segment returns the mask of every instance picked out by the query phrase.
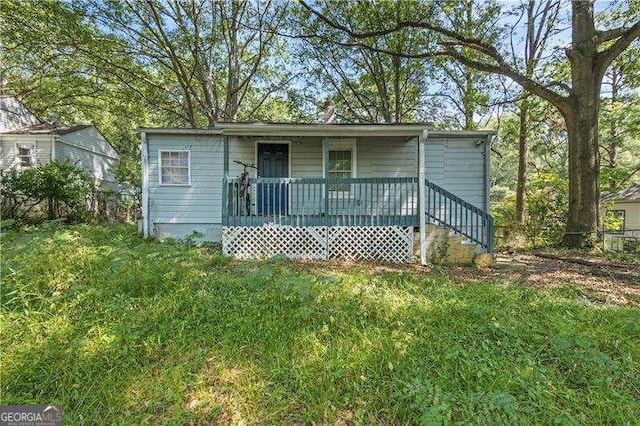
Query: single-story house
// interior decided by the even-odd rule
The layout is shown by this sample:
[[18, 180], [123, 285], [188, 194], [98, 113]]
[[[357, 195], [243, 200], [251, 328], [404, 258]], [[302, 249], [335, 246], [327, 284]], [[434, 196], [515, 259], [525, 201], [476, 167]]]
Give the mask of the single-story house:
[[640, 184], [612, 193], [604, 194], [601, 198], [602, 203], [605, 207], [605, 214], [612, 217], [611, 224], [605, 227], [605, 245], [610, 248], [616, 250], [622, 250], [634, 248], [638, 246], [640, 239]]
[[0, 96], [0, 170], [4, 172], [10, 170], [19, 170], [36, 166], [55, 160], [63, 161], [67, 160], [76, 165], [87, 170], [94, 179], [95, 187], [116, 188], [115, 168], [119, 160], [119, 154], [109, 142], [94, 125], [78, 125], [72, 126], [41, 122], [13, 96]]
[[[142, 228], [145, 236], [185, 238], [191, 235], [222, 243], [224, 253], [239, 258], [261, 258], [280, 255], [292, 258], [315, 259], [338, 258], [413, 261], [415, 243], [424, 264], [441, 227], [477, 252], [493, 250], [493, 223], [489, 211], [489, 162], [492, 131], [431, 131], [424, 125], [412, 124], [390, 125], [220, 123], [215, 128], [201, 129], [141, 128], [143, 181], [142, 196]], [[243, 180], [243, 164], [247, 165], [248, 179]]]

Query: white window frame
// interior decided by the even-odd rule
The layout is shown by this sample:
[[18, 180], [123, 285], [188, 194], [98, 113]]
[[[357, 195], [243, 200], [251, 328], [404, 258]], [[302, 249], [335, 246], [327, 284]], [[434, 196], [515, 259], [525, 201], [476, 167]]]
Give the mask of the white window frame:
[[[160, 186], [191, 186], [191, 157], [190, 150], [158, 150], [158, 181]], [[162, 162], [162, 153], [184, 153], [187, 152], [187, 169], [188, 183], [162, 183], [162, 171], [163, 167]], [[173, 167], [171, 166], [165, 166], [168, 167]]]
[[[34, 142], [30, 143], [16, 143], [16, 148], [17, 152], [16, 156], [18, 160], [18, 164], [21, 169], [33, 168], [37, 166], [37, 144]], [[20, 148], [26, 148], [30, 149], [31, 154], [27, 155], [20, 155]], [[31, 158], [31, 165], [23, 165], [22, 162], [23, 158]]]
[[[351, 161], [352, 165], [351, 170], [351, 178], [357, 178], [357, 139], [331, 139], [329, 142], [329, 152], [334, 151], [342, 151], [351, 150]], [[330, 197], [350, 197], [352, 193], [352, 190], [346, 191], [329, 190]], [[323, 150], [323, 177], [327, 178], [325, 172], [328, 159], [325, 154], [324, 149]]]

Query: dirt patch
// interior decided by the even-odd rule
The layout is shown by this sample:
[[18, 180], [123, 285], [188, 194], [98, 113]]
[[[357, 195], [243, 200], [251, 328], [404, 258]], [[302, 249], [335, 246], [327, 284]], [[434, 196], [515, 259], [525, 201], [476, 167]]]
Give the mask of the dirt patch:
[[[618, 260], [611, 260], [598, 256], [571, 253], [562, 255], [552, 254], [528, 254], [518, 253], [512, 254], [505, 253], [497, 255], [498, 263], [492, 267], [483, 269], [473, 266], [450, 266], [437, 268], [456, 282], [463, 285], [485, 281], [508, 282], [541, 289], [549, 289], [571, 285], [582, 291], [589, 300], [620, 305], [640, 306], [640, 264], [633, 262], [626, 263]], [[366, 271], [373, 274], [377, 274], [405, 272], [421, 274], [434, 273], [430, 267], [413, 264], [397, 264], [330, 261], [332, 262], [293, 262], [288, 265], [311, 272], [315, 275], [320, 275], [358, 271]]]
[[536, 288], [545, 289], [569, 285], [573, 285], [584, 291], [586, 297], [593, 300], [624, 305], [640, 306], [640, 267], [636, 264], [614, 261], [610, 262], [602, 258], [582, 255], [578, 256], [567, 256], [524, 254], [500, 254], [496, 265], [492, 268], [482, 269], [467, 267], [455, 267], [447, 268], [447, 274], [453, 279], [471, 283], [490, 279], [505, 280]]

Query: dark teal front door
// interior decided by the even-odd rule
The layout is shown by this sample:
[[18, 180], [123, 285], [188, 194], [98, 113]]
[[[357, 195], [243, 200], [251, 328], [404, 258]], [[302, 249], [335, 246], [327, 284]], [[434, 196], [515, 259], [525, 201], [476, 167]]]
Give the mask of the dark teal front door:
[[[289, 144], [281, 144], [259, 143], [257, 151], [258, 159], [258, 177], [265, 178], [285, 178], [289, 177]], [[262, 183], [257, 185], [257, 211], [259, 215], [286, 215], [288, 208], [288, 191], [287, 184], [280, 182], [278, 183]]]

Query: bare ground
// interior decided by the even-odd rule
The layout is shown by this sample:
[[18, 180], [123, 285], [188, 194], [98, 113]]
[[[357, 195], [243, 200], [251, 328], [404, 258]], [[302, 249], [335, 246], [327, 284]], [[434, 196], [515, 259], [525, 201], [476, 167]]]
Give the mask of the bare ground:
[[[442, 267], [442, 272], [459, 284], [466, 285], [484, 281], [507, 282], [538, 289], [549, 289], [571, 285], [582, 291], [585, 297], [590, 301], [640, 307], [640, 262], [623, 262], [593, 255], [572, 253], [563, 255], [547, 254], [503, 253], [497, 256], [497, 264], [489, 268], [478, 268], [474, 266], [450, 266]], [[319, 275], [365, 268], [372, 273], [399, 272], [407, 272], [428, 273], [432, 272], [431, 268], [419, 265], [331, 261], [333, 262], [298, 262], [296, 267], [302, 267]]]
[[494, 279], [500, 281], [508, 281], [535, 288], [546, 289], [569, 285], [573, 285], [582, 290], [587, 298], [591, 300], [622, 305], [640, 306], [640, 266], [636, 263], [625, 263], [600, 257], [581, 255], [560, 256], [545, 254], [517, 254], [501, 254], [497, 256], [498, 260], [497, 264], [491, 268], [482, 269], [470, 267], [452, 267], [446, 268], [447, 274], [453, 279], [470, 283]]

